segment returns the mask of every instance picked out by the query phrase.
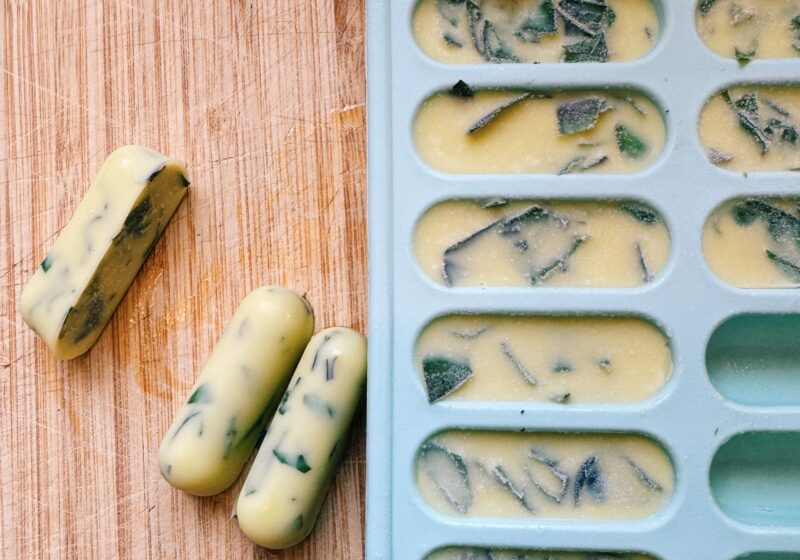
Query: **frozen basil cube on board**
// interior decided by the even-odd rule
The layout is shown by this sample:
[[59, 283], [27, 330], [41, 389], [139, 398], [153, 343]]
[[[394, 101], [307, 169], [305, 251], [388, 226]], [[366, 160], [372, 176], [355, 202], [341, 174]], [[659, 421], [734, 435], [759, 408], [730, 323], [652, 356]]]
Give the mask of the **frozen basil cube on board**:
[[22, 318], [42, 339], [57, 358], [70, 359], [85, 353], [94, 345], [186, 193], [189, 183], [186, 170], [182, 163], [142, 146], [125, 146], [114, 151], [107, 157], [69, 222], [60, 233], [23, 291], [21, 303]]
[[159, 464], [162, 475], [175, 488], [194, 495], [209, 496], [222, 492], [237, 479], [266, 425], [278, 407], [293, 371], [313, 331], [314, 321], [313, 311], [306, 300], [287, 289], [275, 286], [266, 286], [254, 290], [242, 301], [219, 340], [195, 384], [162, 441], [159, 451]]
[[292, 546], [306, 537], [312, 530], [348, 442], [351, 425], [366, 385], [367, 345], [364, 336], [348, 328], [328, 328], [315, 335], [308, 344], [290, 382], [291, 391], [285, 402], [285, 412], [275, 415], [243, 486], [236, 505], [236, 514], [239, 525], [247, 537], [263, 547], [279, 549]]

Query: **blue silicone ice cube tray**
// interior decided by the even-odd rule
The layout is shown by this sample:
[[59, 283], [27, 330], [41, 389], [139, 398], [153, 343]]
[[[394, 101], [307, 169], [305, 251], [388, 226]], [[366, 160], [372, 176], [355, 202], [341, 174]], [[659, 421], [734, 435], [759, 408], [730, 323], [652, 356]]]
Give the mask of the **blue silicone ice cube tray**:
[[[794, 559], [800, 545], [800, 395], [786, 398], [786, 391], [798, 391], [800, 350], [791, 335], [800, 333], [800, 296], [790, 289], [737, 289], [719, 281], [704, 261], [701, 242], [703, 226], [710, 213], [723, 202], [741, 196], [799, 196], [799, 176], [789, 172], [739, 174], [710, 164], [696, 133], [699, 115], [708, 98], [729, 84], [783, 84], [799, 77], [800, 59], [756, 60], [745, 66], [713, 54], [702, 42], [695, 27], [695, 0], [657, 0], [661, 31], [653, 50], [637, 62], [600, 64], [495, 64], [449, 65], [432, 61], [416, 46], [411, 24], [415, 0], [368, 1], [368, 140], [370, 291], [368, 430], [367, 558], [420, 560], [438, 548], [455, 545], [540, 550], [599, 550], [644, 552], [665, 560], [730, 560], [761, 551], [765, 558]], [[649, 318], [668, 335], [675, 363], [671, 379], [656, 396], [638, 404], [558, 406], [550, 403], [445, 401], [429, 405], [415, 369], [414, 349], [417, 336], [432, 319], [454, 313], [519, 314], [627, 314]], [[449, 288], [432, 283], [416, 265], [412, 242], [415, 223], [426, 210], [442, 200], [499, 197], [545, 200], [590, 200], [639, 199], [660, 211], [672, 236], [670, 262], [654, 282], [636, 289], [518, 288], [487, 287]], [[668, 451], [675, 473], [675, 491], [665, 507], [653, 516], [638, 521], [578, 521], [525, 518], [473, 518], [443, 515], [430, 508], [418, 494], [413, 463], [423, 441], [439, 431], [461, 429], [594, 433], [630, 432], [650, 436]], [[430, 169], [416, 153], [411, 131], [415, 114], [426, 97], [449, 88], [460, 79], [474, 88], [533, 88], [549, 90], [623, 88], [643, 92], [661, 108], [667, 131], [663, 153], [654, 165], [633, 174], [519, 174], [485, 175], [447, 174]], [[790, 373], [754, 382], [747, 370], [727, 381], [731, 394], [761, 390], [759, 405], [745, 405], [724, 396], [713, 384], [713, 368], [736, 363], [738, 347], [777, 356]]]

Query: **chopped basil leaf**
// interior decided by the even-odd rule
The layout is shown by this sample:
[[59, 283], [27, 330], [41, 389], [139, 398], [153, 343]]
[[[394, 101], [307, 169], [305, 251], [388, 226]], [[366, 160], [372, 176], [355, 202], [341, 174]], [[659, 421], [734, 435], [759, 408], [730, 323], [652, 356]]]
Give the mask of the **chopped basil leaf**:
[[791, 280], [796, 283], [800, 283], [800, 265], [792, 262], [785, 258], [769, 250], [766, 250], [767, 257], [774, 262], [783, 273]]
[[604, 0], [560, 0], [554, 7], [560, 16], [564, 19], [566, 27], [566, 33], [571, 35], [578, 34], [583, 34], [593, 37], [600, 32], [603, 22], [607, 21], [606, 14], [608, 10], [608, 6]]
[[191, 404], [196, 403], [204, 404], [209, 403], [213, 401], [213, 399], [210, 387], [209, 387], [206, 383], [202, 384], [192, 393], [187, 401], [187, 404]]
[[612, 108], [603, 97], [597, 96], [588, 96], [588, 97], [566, 101], [558, 106], [557, 111], [557, 117], [560, 134], [567, 135], [594, 129], [601, 113]]
[[536, 509], [527, 496], [527, 492], [524, 488], [520, 488], [511, 478], [507, 471], [501, 465], [497, 465], [492, 469], [492, 473], [494, 481], [507, 491], [529, 512], [535, 512]]
[[433, 442], [427, 442], [421, 447], [418, 461], [422, 462], [422, 471], [430, 478], [441, 494], [454, 509], [462, 514], [466, 514], [473, 503], [473, 495], [467, 465], [461, 456]]
[[622, 124], [617, 124], [615, 128], [615, 132], [618, 146], [621, 153], [632, 158], [641, 158], [647, 151], [647, 145], [641, 138], [632, 132]]
[[626, 457], [626, 462], [630, 465], [637, 477], [646, 487], [655, 492], [662, 492], [663, 488], [660, 484], [647, 474], [641, 467], [628, 457]]
[[279, 462], [294, 468], [300, 472], [305, 474], [311, 470], [311, 468], [302, 454], [299, 454], [295, 457], [288, 456], [279, 450], [277, 448], [273, 448], [273, 455], [277, 458]]
[[423, 359], [423, 370], [427, 396], [429, 403], [434, 403], [444, 398], [455, 391], [471, 378], [473, 371], [468, 361], [460, 361], [440, 356], [428, 356]]
[[518, 358], [513, 352], [508, 342], [503, 340], [501, 343], [501, 349], [503, 353], [511, 362], [515, 369], [519, 374], [529, 385], [537, 385], [537, 380], [530, 371]]
[[648, 225], [652, 225], [660, 222], [660, 216], [653, 210], [647, 206], [633, 202], [620, 203], [619, 208], [637, 220]]
[[335, 414], [335, 409], [330, 402], [326, 401], [315, 395], [305, 394], [302, 399], [303, 404], [311, 410], [318, 416], [325, 418], [334, 418]]
[[653, 281], [654, 277], [651, 273], [647, 264], [643, 250], [640, 244], [636, 242], [635, 247], [635, 251], [637, 255], [638, 261], [642, 274], [642, 280], [646, 283]]
[[606, 62], [609, 56], [605, 35], [602, 31], [592, 38], [588, 38], [576, 43], [564, 46], [564, 61], [568, 63], [597, 62]]
[[741, 65], [745, 65], [749, 63], [756, 55], [756, 47], [752, 47], [751, 49], [747, 50], [740, 49], [737, 47], [735, 47], [735, 58]]
[[592, 456], [582, 463], [577, 472], [575, 477], [574, 494], [574, 501], [576, 505], [580, 504], [584, 488], [591, 494], [595, 501], [600, 502], [605, 499], [605, 485], [597, 456]]
[[436, 7], [439, 14], [444, 20], [452, 26], [457, 27], [459, 23], [460, 15], [463, 10], [464, 0], [436, 0]]
[[450, 93], [459, 97], [470, 98], [474, 96], [474, 92], [471, 87], [462, 80], [460, 80], [450, 89]]
[[535, 11], [522, 21], [514, 35], [523, 42], [535, 43], [539, 41], [541, 35], [551, 35], [557, 32], [556, 14], [552, 0], [543, 0]]
[[586, 235], [574, 236], [572, 244], [565, 253], [555, 259], [554, 261], [535, 271], [531, 275], [530, 282], [533, 286], [544, 281], [557, 271], [566, 271], [568, 266], [568, 261], [581, 245], [590, 238]]
[[52, 259], [48, 254], [41, 262], [41, 267], [45, 273], [49, 271], [51, 267], [52, 263]]
[[558, 173], [558, 175], [562, 175], [577, 172], [582, 172], [605, 163], [608, 159], [607, 155], [603, 154], [599, 154], [595, 156], [579, 156], [569, 161]]
[[479, 119], [468, 128], [467, 133], [472, 134], [482, 129], [492, 122], [506, 110], [520, 102], [532, 96], [532, 92], [526, 92], [507, 101]]
[[712, 8], [716, 3], [717, 0], [702, 0], [699, 4], [699, 10], [701, 15], [705, 16]]
[[455, 48], [463, 48], [463, 43], [460, 39], [455, 36], [450, 32], [444, 32], [442, 36], [446, 44]]

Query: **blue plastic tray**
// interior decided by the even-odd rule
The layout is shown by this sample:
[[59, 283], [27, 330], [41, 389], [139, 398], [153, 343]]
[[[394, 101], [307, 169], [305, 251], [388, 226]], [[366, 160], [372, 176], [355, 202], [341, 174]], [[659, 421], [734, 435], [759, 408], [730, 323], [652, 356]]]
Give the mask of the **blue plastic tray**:
[[[800, 500], [796, 517], [753, 525], [727, 516], [714, 499], [710, 482], [711, 462], [721, 444], [743, 432], [800, 431], [800, 407], [745, 407], [724, 399], [709, 381], [705, 363], [707, 342], [718, 326], [739, 313], [783, 314], [800, 312], [800, 296], [790, 289], [746, 290], [729, 287], [716, 278], [703, 260], [701, 238], [704, 222], [715, 207], [736, 195], [800, 195], [797, 173], [731, 173], [714, 166], [707, 160], [697, 134], [698, 117], [706, 100], [722, 87], [738, 83], [780, 83], [800, 77], [798, 59], [757, 60], [742, 68], [735, 60], [718, 57], [705, 47], [695, 29], [695, 0], [665, 0], [655, 3], [661, 19], [661, 36], [650, 54], [637, 62], [601, 64], [512, 64], [450, 65], [433, 62], [417, 47], [410, 27], [415, 0], [375, 1], [368, 2], [368, 150], [370, 273], [370, 341], [368, 407], [367, 558], [419, 560], [440, 546], [459, 545], [554, 550], [625, 550], [645, 552], [666, 560], [728, 560], [755, 551], [800, 551]], [[429, 406], [413, 366], [415, 337], [433, 317], [456, 312], [536, 314], [629, 313], [652, 318], [670, 336], [674, 362], [673, 377], [657, 396], [640, 404], [620, 406], [447, 402]], [[639, 432], [657, 439], [671, 455], [676, 475], [675, 492], [665, 508], [653, 517], [638, 521], [596, 522], [530, 519], [460, 519], [435, 512], [423, 502], [416, 489], [413, 465], [417, 450], [427, 437], [446, 428], [517, 429], [532, 431]], [[541, 199], [640, 199], [661, 211], [672, 239], [670, 263], [654, 283], [635, 289], [501, 288], [446, 288], [432, 283], [417, 267], [411, 243], [415, 222], [424, 211], [441, 200], [499, 196]], [[419, 105], [432, 93], [449, 88], [461, 78], [475, 88], [510, 87], [548, 89], [613, 87], [639, 89], [661, 106], [667, 130], [665, 149], [655, 165], [631, 175], [450, 175], [431, 170], [417, 155], [412, 141], [412, 123]], [[758, 503], [759, 491], [774, 492], [768, 479], [726, 489], [740, 501]], [[786, 500], [799, 496], [800, 471], [785, 474]], [[718, 484], [737, 484], [734, 477]]]

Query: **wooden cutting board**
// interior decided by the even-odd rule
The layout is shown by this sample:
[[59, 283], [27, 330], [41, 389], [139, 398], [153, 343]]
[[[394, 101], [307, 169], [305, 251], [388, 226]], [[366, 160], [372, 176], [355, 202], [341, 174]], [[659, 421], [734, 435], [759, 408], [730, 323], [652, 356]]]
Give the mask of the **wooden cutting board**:
[[[249, 544], [230, 515], [242, 481], [218, 497], [198, 499], [173, 490], [160, 476], [156, 456], [159, 441], [238, 304], [251, 288], [277, 283], [306, 294], [316, 310], [317, 328], [335, 325], [366, 329], [364, 8], [358, 0], [181, 0], [3, 0], [0, 33], [0, 419], [0, 556], [5, 559], [222, 558], [359, 559], [363, 556], [364, 480], [364, 414], [312, 537], [291, 551], [269, 552]], [[141, 143], [187, 162], [192, 182], [191, 190], [95, 347], [86, 356], [67, 362], [56, 361], [23, 323], [18, 310], [21, 289], [75, 209], [106, 155], [120, 145]]]

